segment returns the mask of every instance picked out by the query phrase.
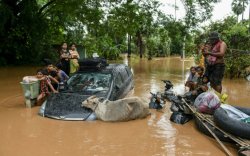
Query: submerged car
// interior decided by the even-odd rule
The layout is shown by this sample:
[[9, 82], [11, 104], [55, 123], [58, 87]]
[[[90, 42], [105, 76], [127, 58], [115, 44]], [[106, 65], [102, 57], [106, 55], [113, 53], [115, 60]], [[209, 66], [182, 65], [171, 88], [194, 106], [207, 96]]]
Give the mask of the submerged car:
[[130, 68], [124, 64], [106, 64], [99, 60], [87, 60], [80, 62], [79, 61], [80, 67], [79, 71], [70, 78], [65, 85], [65, 89], [56, 94], [51, 94], [44, 103], [41, 107], [39, 113], [41, 116], [64, 120], [94, 120], [95, 116], [92, 110], [81, 106], [82, 102], [90, 96], [95, 95], [99, 97], [103, 97], [109, 100], [116, 100], [125, 97], [134, 87], [133, 75]]

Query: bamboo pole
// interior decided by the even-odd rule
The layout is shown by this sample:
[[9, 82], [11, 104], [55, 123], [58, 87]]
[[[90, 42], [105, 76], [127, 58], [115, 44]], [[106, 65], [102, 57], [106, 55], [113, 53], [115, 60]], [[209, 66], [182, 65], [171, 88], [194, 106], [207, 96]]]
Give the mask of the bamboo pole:
[[220, 140], [216, 135], [213, 131], [212, 133], [212, 130], [204, 123], [199, 115], [195, 116], [200, 120], [204, 127], [205, 125], [206, 128], [215, 139], [220, 145], [226, 153], [228, 156], [232, 156], [232, 154], [230, 152]]
[[198, 114], [190, 105], [189, 106], [183, 98], [182, 100], [186, 105], [194, 114], [201, 122], [209, 132], [215, 139], [219, 144], [228, 156], [232, 156], [232, 154], [230, 152], [220, 140], [216, 135], [216, 134], [212, 132], [212, 131], [202, 120], [203, 117]]
[[221, 132], [227, 137], [228, 137], [234, 141], [239, 145], [242, 147], [250, 147], [250, 143], [248, 141], [244, 141], [246, 140], [239, 137], [236, 137], [228, 133], [221, 129], [217, 126], [216, 126], [212, 120], [206, 117], [200, 113], [197, 112], [187, 103], [186, 102], [183, 98], [182, 100], [187, 107], [194, 113], [194, 115], [202, 117], [203, 121], [204, 120], [212, 126]]

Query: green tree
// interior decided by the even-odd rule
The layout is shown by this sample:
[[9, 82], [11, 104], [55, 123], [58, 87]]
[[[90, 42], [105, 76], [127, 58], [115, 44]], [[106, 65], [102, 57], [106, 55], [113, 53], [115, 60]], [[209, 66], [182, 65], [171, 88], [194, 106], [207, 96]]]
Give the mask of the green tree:
[[222, 40], [224, 40], [227, 44], [228, 48], [225, 59], [226, 61], [226, 75], [231, 78], [238, 77], [240, 77], [242, 72], [246, 67], [250, 66], [250, 55], [246, 52], [249, 51], [250, 40], [250, 37], [248, 33], [248, 24], [246, 21], [242, 21], [239, 23], [237, 23], [237, 19], [233, 16], [229, 16], [222, 21], [217, 21], [212, 23], [207, 27], [205, 29], [205, 33], [199, 36], [195, 39], [198, 44], [202, 39], [207, 38], [207, 34], [208, 34], [212, 31], [216, 31], [220, 33], [221, 35]]
[[243, 14], [248, 4], [248, 0], [236, 0], [232, 1], [231, 7], [232, 5], [232, 10], [237, 16], [237, 21], [239, 16], [241, 13], [242, 15], [242, 21], [243, 19]]

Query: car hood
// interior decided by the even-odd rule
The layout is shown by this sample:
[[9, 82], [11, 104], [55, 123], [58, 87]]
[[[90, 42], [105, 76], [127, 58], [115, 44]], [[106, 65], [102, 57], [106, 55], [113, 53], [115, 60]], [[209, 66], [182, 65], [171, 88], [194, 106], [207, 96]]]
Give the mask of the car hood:
[[53, 94], [49, 96], [47, 100], [45, 105], [40, 109], [43, 109], [43, 113], [39, 113], [43, 116], [52, 118], [56, 119], [67, 120], [85, 120], [89, 118], [93, 118], [94, 116], [93, 112], [91, 109], [84, 107], [81, 106], [82, 102], [92, 95], [82, 95], [75, 93], [59, 93], [57, 94]]

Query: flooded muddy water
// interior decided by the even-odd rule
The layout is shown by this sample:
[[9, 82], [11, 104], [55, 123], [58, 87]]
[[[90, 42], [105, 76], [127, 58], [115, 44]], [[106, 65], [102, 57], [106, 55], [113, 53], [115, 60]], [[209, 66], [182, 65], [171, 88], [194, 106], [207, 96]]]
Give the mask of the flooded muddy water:
[[[9, 67], [7, 68], [0, 68], [0, 87], [0, 156], [14, 156], [18, 155], [23, 156], [55, 156], [53, 155], [67, 156], [71, 155], [76, 156], [94, 155], [99, 156], [158, 156], [191, 155], [225, 155], [223, 151], [215, 141], [196, 130], [194, 123], [191, 121], [184, 125], [175, 124], [169, 121], [171, 113], [168, 108], [168, 102], [164, 113], [152, 110], [152, 114], [145, 119], [126, 122], [112, 123], [97, 121], [63, 121], [46, 118], [37, 115], [39, 106], [31, 108], [25, 108], [23, 94], [19, 83], [24, 75], [33, 75], [38, 68], [34, 67]], [[131, 58], [131, 60], [124, 60], [123, 62], [131, 66], [134, 74], [135, 84], [135, 88], [130, 96], [138, 96], [149, 101], [150, 92], [163, 91], [164, 87], [162, 80], [168, 79], [172, 81], [175, 87], [175, 91], [180, 94], [184, 92], [184, 83], [189, 67], [193, 65], [193, 61], [189, 60], [181, 61], [181, 59], [176, 57], [170, 58], [155, 58], [150, 61], [144, 59], [140, 60]], [[241, 106], [249, 106], [250, 83], [243, 79], [237, 80], [224, 79], [223, 84], [223, 91], [229, 95], [228, 103]], [[236, 150], [233, 145], [227, 144], [227, 148], [236, 156]]]

